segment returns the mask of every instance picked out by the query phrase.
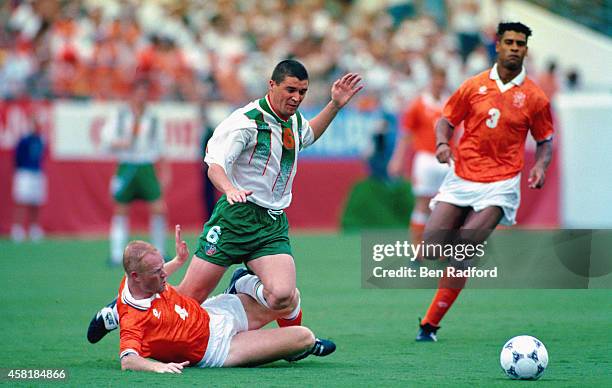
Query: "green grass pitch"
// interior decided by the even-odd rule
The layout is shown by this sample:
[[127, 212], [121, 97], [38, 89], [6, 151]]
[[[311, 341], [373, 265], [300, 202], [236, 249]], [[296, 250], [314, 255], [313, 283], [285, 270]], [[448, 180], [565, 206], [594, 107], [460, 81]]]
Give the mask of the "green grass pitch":
[[[38, 244], [14, 244], [5, 240], [0, 241], [1, 306], [0, 329], [1, 340], [0, 368], [65, 369], [70, 376], [65, 383], [48, 383], [54, 386], [132, 386], [137, 385], [244, 386], [417, 386], [513, 386], [525, 384], [541, 386], [612, 386], [612, 290], [465, 290], [442, 324], [437, 344], [414, 343], [418, 317], [424, 314], [434, 290], [367, 290], [360, 287], [360, 240], [358, 235], [298, 234], [292, 240], [297, 265], [298, 283], [303, 295], [304, 321], [319, 336], [332, 338], [338, 345], [338, 352], [327, 358], [310, 358], [295, 364], [279, 362], [260, 368], [205, 370], [188, 368], [182, 375], [161, 375], [121, 371], [118, 359], [118, 332], [113, 333], [96, 345], [90, 345], [85, 338], [86, 328], [93, 313], [115, 295], [122, 273], [105, 265], [107, 246], [106, 240], [51, 240]], [[540, 381], [528, 383], [512, 381], [503, 376], [498, 360], [500, 348], [508, 338], [520, 334], [534, 335], [544, 342], [550, 354], [550, 365]], [[192, 252], [197, 238], [190, 235], [187, 240]], [[182, 275], [182, 270], [169, 280], [175, 285]], [[21, 385], [36, 386], [42, 381], [26, 381]], [[226, 287], [227, 275], [218, 290]], [[0, 384], [16, 384], [5, 379]]]

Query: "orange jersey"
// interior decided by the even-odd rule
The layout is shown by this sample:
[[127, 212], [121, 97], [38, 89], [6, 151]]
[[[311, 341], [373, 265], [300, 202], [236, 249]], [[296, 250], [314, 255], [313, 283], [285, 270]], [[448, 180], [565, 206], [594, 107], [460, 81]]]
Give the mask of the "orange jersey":
[[117, 302], [120, 324], [120, 357], [130, 353], [136, 353], [142, 357], [151, 358], [163, 362], [178, 362], [189, 361], [192, 367], [202, 360], [208, 344], [209, 334], [209, 315], [194, 299], [181, 295], [172, 286], [167, 285], [165, 290], [149, 299], [136, 300], [130, 295], [125, 276], [119, 290], [119, 297]]
[[406, 112], [402, 115], [401, 122], [402, 128], [405, 132], [409, 132], [413, 135], [412, 144], [415, 151], [422, 151], [435, 154], [436, 148], [436, 141], [435, 126], [442, 113], [443, 104], [435, 99], [430, 93], [423, 93], [413, 101]]
[[[449, 100], [443, 110], [443, 116], [455, 127], [464, 121], [464, 132], [455, 151], [455, 171], [458, 176], [467, 180], [479, 182], [491, 182], [505, 180], [517, 175], [521, 171], [524, 164], [524, 144], [529, 131], [537, 142], [552, 138], [553, 127], [549, 100], [540, 88], [526, 76], [524, 71], [508, 84], [502, 85], [495, 66], [491, 71], [484, 72], [465, 81]], [[506, 89], [503, 93], [500, 88]]]

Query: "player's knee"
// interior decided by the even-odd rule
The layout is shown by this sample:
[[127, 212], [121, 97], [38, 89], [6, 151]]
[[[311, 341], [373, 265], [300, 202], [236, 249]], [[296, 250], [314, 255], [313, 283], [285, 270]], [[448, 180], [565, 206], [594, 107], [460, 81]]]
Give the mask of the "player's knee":
[[309, 328], [302, 326], [293, 326], [292, 329], [296, 331], [296, 343], [299, 343], [301, 348], [305, 350], [310, 349], [314, 346], [316, 339], [314, 334]]
[[295, 297], [295, 289], [275, 289], [273, 288], [268, 290], [270, 292], [266, 297], [267, 302], [271, 309], [276, 310], [281, 310], [293, 307], [298, 303]]

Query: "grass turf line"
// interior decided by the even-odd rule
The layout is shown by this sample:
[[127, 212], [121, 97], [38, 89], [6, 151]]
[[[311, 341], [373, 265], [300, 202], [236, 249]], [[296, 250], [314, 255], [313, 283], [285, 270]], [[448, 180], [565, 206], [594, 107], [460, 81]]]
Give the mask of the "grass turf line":
[[[413, 340], [416, 333], [417, 317], [423, 315], [434, 290], [365, 290], [360, 287], [360, 241], [358, 236], [315, 234], [294, 236], [292, 241], [296, 260], [299, 287], [303, 294], [304, 324], [313, 329], [317, 335], [336, 340], [338, 351], [328, 358], [311, 358], [295, 364], [279, 362], [260, 368], [216, 370], [187, 369], [182, 375], [161, 375], [120, 371], [118, 359], [118, 332], [113, 333], [96, 345], [90, 345], [85, 338], [86, 327], [94, 312], [114, 296], [123, 272], [106, 267], [107, 241], [52, 240], [37, 244], [14, 244], [5, 240], [0, 240], [0, 271], [2, 278], [0, 330], [3, 348], [0, 357], [2, 368], [67, 369], [69, 386], [125, 386], [158, 384], [224, 386], [250, 385], [261, 386], [408, 386], [416, 385], [489, 386], [518, 384], [505, 377], [499, 367], [499, 351], [504, 342], [514, 335], [531, 334], [541, 339], [549, 349], [550, 365], [537, 386], [612, 386], [612, 331], [611, 290], [465, 290], [444, 321], [436, 344], [417, 344]], [[187, 236], [191, 251], [195, 248], [196, 236]], [[183, 274], [182, 270], [169, 279], [175, 285]], [[217, 291], [224, 289], [230, 274], [229, 270]], [[24, 381], [22, 385], [37, 385], [40, 381]]]

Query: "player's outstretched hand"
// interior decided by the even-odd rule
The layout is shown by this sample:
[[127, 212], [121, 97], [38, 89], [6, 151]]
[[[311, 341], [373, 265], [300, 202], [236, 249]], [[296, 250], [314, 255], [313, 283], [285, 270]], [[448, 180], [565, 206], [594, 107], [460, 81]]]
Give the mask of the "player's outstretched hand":
[[244, 203], [246, 202], [246, 198], [253, 193], [251, 190], [243, 190], [233, 189], [226, 191], [227, 202], [228, 201], [231, 206], [235, 203]]
[[360, 83], [362, 79], [360, 75], [356, 73], [348, 73], [333, 83], [331, 91], [331, 95], [332, 101], [336, 108], [340, 109], [341, 108], [348, 103], [353, 96], [360, 91], [364, 87]]
[[539, 165], [535, 165], [530, 171], [528, 182], [529, 188], [534, 189], [538, 189], [542, 188], [545, 182], [545, 169]]
[[157, 374], [158, 373], [182, 373], [183, 368], [189, 364], [189, 361], [183, 361], [185, 362], [177, 363], [159, 363], [156, 369]]
[[175, 241], [176, 257], [178, 261], [181, 265], [186, 262], [189, 257], [189, 250], [187, 244], [184, 240], [181, 240], [181, 227], [178, 223], [175, 227]]
[[442, 144], [437, 147], [435, 156], [440, 163], [446, 163], [450, 164], [451, 162], [452, 156], [452, 152], [450, 146], [447, 144]]

